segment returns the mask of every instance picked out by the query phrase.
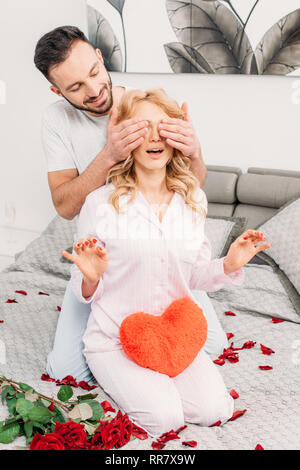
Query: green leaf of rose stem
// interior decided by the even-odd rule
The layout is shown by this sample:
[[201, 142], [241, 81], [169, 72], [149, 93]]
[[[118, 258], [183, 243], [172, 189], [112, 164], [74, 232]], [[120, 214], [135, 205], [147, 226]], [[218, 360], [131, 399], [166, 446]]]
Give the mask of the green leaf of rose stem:
[[55, 415], [54, 417], [55, 421], [62, 423], [65, 423], [67, 421], [65, 417], [58, 406], [56, 405], [54, 405], [54, 409]]
[[[34, 392], [40, 397], [33, 402], [25, 398], [25, 392], [35, 391], [32, 387], [21, 382], [19, 383], [0, 377], [0, 385], [7, 381], [12, 384], [2, 386], [1, 398], [3, 403], [6, 399], [10, 415], [10, 417], [0, 423], [0, 443], [11, 443], [17, 436], [25, 435], [27, 445], [29, 445], [36, 429], [43, 433], [54, 430], [56, 421], [66, 422], [66, 418], [61, 411], [60, 407], [67, 411], [68, 406], [54, 400], [54, 413], [48, 409], [49, 403], [54, 399]], [[72, 387], [63, 386], [60, 392], [65, 400], [73, 395]], [[21, 392], [18, 390], [25, 390]]]
[[65, 402], [69, 400], [73, 395], [73, 391], [71, 387], [67, 385], [62, 385], [60, 388], [58, 393], [57, 396], [59, 400]]
[[14, 396], [16, 393], [15, 389], [10, 385], [6, 385], [2, 390], [1, 395], [1, 400], [3, 405], [5, 401], [6, 400], [8, 395], [10, 396]]
[[32, 421], [28, 421], [24, 423], [24, 430], [27, 438], [30, 438], [32, 436], [33, 430], [33, 423]]
[[0, 443], [7, 444], [8, 444], [14, 441], [15, 438], [19, 435], [20, 429], [20, 425], [17, 423], [4, 428], [1, 432], [0, 430]]
[[82, 395], [78, 395], [77, 398], [78, 401], [94, 399], [95, 398], [98, 396], [98, 393], [92, 394], [94, 393], [90, 393], [88, 394]]
[[22, 416], [23, 419], [28, 419], [28, 416], [30, 412], [34, 407], [34, 403], [31, 402], [23, 398], [19, 398], [16, 403], [16, 410], [18, 414]]
[[15, 397], [11, 397], [13, 398], [7, 398], [7, 402], [8, 410], [10, 414], [16, 414], [16, 408], [17, 398]]
[[100, 403], [95, 400], [85, 400], [87, 401], [82, 401], [79, 403], [86, 403], [92, 408], [93, 414], [93, 415], [90, 419], [94, 421], [97, 421], [105, 418], [105, 414], [103, 409]]
[[10, 426], [20, 420], [22, 420], [22, 419], [21, 415], [15, 415], [17, 416], [10, 417], [0, 423], [0, 432], [1, 432], [8, 426]]
[[32, 421], [33, 427], [39, 429], [44, 432], [46, 428], [47, 427], [38, 422], [34, 421]]
[[18, 385], [23, 391], [27, 391], [32, 389], [33, 391], [33, 388], [27, 384], [20, 382], [19, 381]]
[[43, 406], [34, 406], [32, 410], [29, 412], [28, 417], [30, 421], [35, 421], [39, 423], [44, 424], [48, 423], [53, 415], [53, 413], [45, 407]]

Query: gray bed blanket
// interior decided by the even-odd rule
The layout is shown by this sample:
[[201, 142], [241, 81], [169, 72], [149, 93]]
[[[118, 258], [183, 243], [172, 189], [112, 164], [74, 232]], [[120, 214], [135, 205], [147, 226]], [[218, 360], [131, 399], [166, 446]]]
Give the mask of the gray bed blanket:
[[[197, 440], [197, 449], [234, 449], [253, 450], [258, 442], [266, 449], [300, 449], [300, 319], [276, 273], [271, 266], [251, 264], [244, 267], [246, 275], [244, 285], [240, 287], [230, 285], [209, 295], [225, 331], [235, 334], [232, 340], [235, 347], [240, 347], [248, 340], [257, 342], [253, 348], [239, 351], [239, 362], [233, 363], [226, 361], [223, 366], [218, 366], [229, 390], [235, 389], [240, 396], [235, 401], [235, 410], [247, 410], [243, 416], [220, 427], [205, 428], [189, 423], [180, 435], [181, 439], [168, 441], [163, 450], [188, 450], [181, 441]], [[30, 384], [40, 393], [56, 396], [58, 389], [56, 385], [39, 379], [45, 371], [46, 356], [52, 347], [59, 311], [57, 307], [61, 305], [69, 274], [70, 264], [61, 259], [60, 250], [73, 244], [74, 224], [56, 217], [39, 238], [31, 243], [16, 259], [15, 263], [0, 273], [0, 320], [5, 320], [0, 325], [0, 339], [6, 350], [6, 361], [0, 364], [0, 375]], [[144, 440], [134, 439], [119, 450], [152, 450], [151, 444], [154, 439], [150, 438]], [[98, 401], [108, 400], [117, 411], [119, 406], [99, 387], [93, 391], [99, 393]], [[25, 445], [25, 438], [19, 437], [11, 445], [0, 444], [0, 450]], [[262, 354], [260, 343], [274, 350], [275, 354], [268, 356]], [[6, 407], [0, 404], [0, 421], [9, 416]], [[281, 323], [272, 323], [273, 316], [285, 320]], [[235, 312], [237, 316], [227, 316], [223, 313], [229, 310]], [[258, 366], [271, 365], [272, 370], [261, 370]], [[15, 290], [26, 290], [28, 295], [15, 294]], [[18, 303], [6, 303], [6, 299], [16, 299]], [[74, 389], [74, 396], [84, 391]], [[40, 291], [51, 295], [39, 295]]]

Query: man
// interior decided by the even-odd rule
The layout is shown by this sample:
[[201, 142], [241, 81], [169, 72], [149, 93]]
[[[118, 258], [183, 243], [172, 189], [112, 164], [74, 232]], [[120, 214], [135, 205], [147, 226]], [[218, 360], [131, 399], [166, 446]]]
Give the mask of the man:
[[[47, 161], [48, 180], [54, 206], [61, 217], [71, 220], [79, 213], [87, 195], [104, 184], [110, 168], [127, 157], [136, 148], [142, 143], [148, 125], [147, 121], [131, 119], [116, 125], [118, 114], [117, 107], [125, 91], [125, 87], [112, 86], [111, 78], [105, 67], [100, 50], [93, 47], [85, 36], [76, 26], [66, 26], [57, 28], [43, 36], [37, 43], [34, 60], [36, 66], [50, 82], [51, 91], [63, 98], [49, 106], [44, 113], [42, 124], [42, 139]], [[67, 375], [71, 375], [78, 380], [91, 381], [92, 377], [82, 353], [83, 346], [82, 339], [90, 312], [90, 306], [78, 303], [68, 283], [59, 319], [53, 349], [48, 357], [47, 371], [52, 378], [61, 379]], [[191, 159], [191, 168], [203, 189], [206, 176], [206, 170], [201, 153], [200, 145], [189, 117], [186, 102], [181, 106], [186, 115], [186, 120], [169, 119], [165, 123], [161, 123], [160, 134], [172, 147], [180, 149], [182, 153]], [[227, 340], [206, 293], [195, 290], [195, 294], [208, 319], [208, 339], [206, 345], [207, 353], [217, 352], [227, 346]]]

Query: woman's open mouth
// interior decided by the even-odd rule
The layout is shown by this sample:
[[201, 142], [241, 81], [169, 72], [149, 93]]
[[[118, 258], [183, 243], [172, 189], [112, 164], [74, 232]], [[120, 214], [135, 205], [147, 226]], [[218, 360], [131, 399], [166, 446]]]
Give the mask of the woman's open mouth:
[[156, 159], [160, 158], [161, 154], [163, 153], [164, 149], [158, 149], [152, 148], [154, 149], [150, 149], [146, 151], [150, 156], [152, 158]]

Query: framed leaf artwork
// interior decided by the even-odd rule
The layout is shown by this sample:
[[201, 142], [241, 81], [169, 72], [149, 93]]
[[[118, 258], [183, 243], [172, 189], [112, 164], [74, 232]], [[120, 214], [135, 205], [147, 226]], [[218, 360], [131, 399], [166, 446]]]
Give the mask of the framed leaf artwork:
[[87, 0], [89, 40], [102, 51], [108, 70], [141, 73], [189, 73], [267, 75], [300, 75], [300, 0], [136, 0]]

